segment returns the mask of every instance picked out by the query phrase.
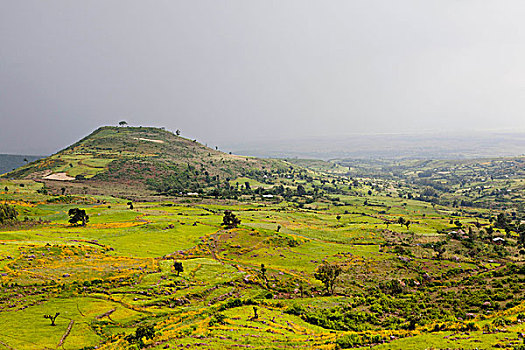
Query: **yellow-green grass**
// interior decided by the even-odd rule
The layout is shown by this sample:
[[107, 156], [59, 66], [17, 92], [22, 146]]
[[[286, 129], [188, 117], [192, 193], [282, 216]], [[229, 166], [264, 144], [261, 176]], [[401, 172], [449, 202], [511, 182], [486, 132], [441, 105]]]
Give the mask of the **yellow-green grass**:
[[[90, 323], [94, 321], [95, 317], [116, 308], [111, 317], [116, 323], [125, 323], [130, 321], [138, 314], [134, 311], [124, 308], [120, 304], [88, 297], [73, 297], [66, 299], [55, 299], [38, 304], [16, 312], [10, 311], [0, 313], [0, 322], [2, 326], [0, 333], [0, 338], [2, 342], [16, 349], [31, 349], [56, 348], [72, 319], [74, 324], [69, 335], [63, 344], [67, 348], [83, 346], [97, 346], [101, 339], [90, 327]], [[53, 315], [57, 312], [61, 313], [56, 320], [56, 326], [51, 326], [49, 320], [42, 317], [47, 314]]]

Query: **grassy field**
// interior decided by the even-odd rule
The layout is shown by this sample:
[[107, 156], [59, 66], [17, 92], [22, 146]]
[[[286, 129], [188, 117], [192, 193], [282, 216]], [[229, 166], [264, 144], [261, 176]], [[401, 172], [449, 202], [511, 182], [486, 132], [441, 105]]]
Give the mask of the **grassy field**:
[[[8, 204], [19, 212], [19, 221], [0, 227], [0, 348], [12, 349], [63, 348], [67, 349], [200, 348], [293, 348], [330, 349], [365, 346], [381, 349], [474, 348], [517, 348], [523, 341], [518, 337], [525, 319], [525, 271], [518, 232], [494, 227], [493, 213], [486, 209], [456, 208], [390, 195], [386, 192], [365, 196], [370, 187], [365, 180], [355, 194], [319, 197], [314, 200], [252, 199], [249, 195], [237, 200], [202, 199], [146, 202], [134, 202], [131, 210], [126, 199], [82, 194], [64, 196], [41, 192], [42, 184], [28, 180], [0, 180], [0, 202]], [[328, 293], [315, 273], [324, 262], [343, 267], [332, 294]], [[87, 226], [73, 226], [67, 222], [70, 208], [84, 208], [89, 216]], [[242, 222], [235, 229], [222, 226], [224, 210], [231, 210]], [[141, 326], [154, 330], [152, 338], [130, 339]], [[94, 168], [107, 166], [107, 162], [86, 157], [81, 164]], [[267, 185], [245, 178], [235, 178], [230, 185], [250, 183], [251, 187]], [[58, 313], [55, 327], [43, 316]], [[505, 237], [506, 245], [494, 244], [492, 237]], [[181, 262], [184, 270], [179, 274], [173, 269], [174, 262]], [[410, 225], [399, 224], [400, 218]]]

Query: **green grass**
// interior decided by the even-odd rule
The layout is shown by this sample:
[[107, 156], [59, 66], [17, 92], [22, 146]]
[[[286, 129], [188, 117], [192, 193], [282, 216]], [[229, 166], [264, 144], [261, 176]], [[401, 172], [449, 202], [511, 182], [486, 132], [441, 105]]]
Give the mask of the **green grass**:
[[[472, 308], [477, 317], [473, 322], [480, 327], [499, 317], [496, 308], [485, 309], [477, 304], [488, 300], [515, 317], [522, 309], [511, 309], [513, 300], [525, 300], [520, 288], [524, 279], [520, 274], [490, 274], [501, 270], [511, 261], [523, 265], [515, 247], [505, 247], [513, 254], [501, 259], [492, 245], [476, 242], [483, 250], [473, 258], [467, 245], [437, 231], [456, 229], [449, 221], [456, 209], [404, 199], [375, 195], [364, 204], [365, 197], [340, 196], [339, 206], [323, 198], [298, 208], [296, 203], [198, 201], [191, 203], [161, 202], [134, 202], [134, 210], [129, 210], [125, 199], [95, 197], [80, 204], [48, 203], [54, 196], [37, 193], [41, 185], [1, 180], [0, 185], [16, 188], [0, 195], [5, 200], [12, 201], [21, 215], [33, 219], [43, 218], [44, 224], [0, 228], [0, 321], [4, 326], [0, 334], [0, 341], [15, 349], [55, 348], [71, 319], [76, 322], [64, 348], [93, 346], [125, 348], [130, 346], [122, 334], [131, 334], [139, 325], [156, 324], [156, 339], [145, 343], [161, 350], [165, 345], [222, 348], [244, 345], [256, 348], [334, 348], [336, 339], [349, 333], [333, 327], [323, 328], [307, 317], [323, 310], [342, 310], [350, 304], [353, 311], [371, 314], [378, 304], [390, 318], [397, 314], [400, 322], [406, 322], [412, 308], [436, 321], [458, 318]], [[452, 331], [425, 332], [421, 323], [412, 333], [401, 328], [391, 331], [378, 324], [367, 324], [368, 330], [359, 332], [359, 336], [384, 331], [398, 338], [373, 348], [405, 349], [446, 348], [490, 348], [514, 338], [521, 325], [514, 321], [505, 328], [512, 333], [484, 334], [480, 331], [451, 335]], [[314, 277], [316, 269], [324, 261], [340, 264], [345, 269], [335, 289], [336, 296], [324, 296], [322, 283]], [[436, 285], [412, 286], [399, 295], [379, 294], [379, 285], [392, 280], [425, 283], [421, 276], [426, 273], [433, 277]], [[68, 225], [68, 209], [85, 208], [91, 220], [84, 228]], [[221, 226], [223, 210], [232, 210], [242, 221], [238, 228], [229, 230]], [[464, 310], [454, 310], [452, 300], [479, 292], [481, 302], [466, 305]], [[472, 227], [474, 209], [452, 218]], [[444, 260], [435, 259], [437, 254], [429, 245], [445, 242]], [[61, 312], [55, 328], [42, 315]], [[294, 305], [302, 305], [307, 313], [300, 315], [285, 312]], [[179, 277], [173, 268], [173, 260], [182, 262], [184, 270]], [[400, 216], [413, 222], [408, 229], [395, 223]], [[95, 316], [116, 308], [110, 319], [96, 320]], [[252, 304], [257, 304], [259, 318], [254, 320]], [[472, 276], [481, 276], [479, 284], [468, 279]], [[261, 263], [266, 267], [266, 282], [261, 271]], [[225, 324], [212, 322], [223, 316]], [[304, 288], [305, 295], [301, 297], [299, 288]], [[242, 304], [231, 305], [238, 298]], [[431, 314], [440, 310], [444, 315]]]

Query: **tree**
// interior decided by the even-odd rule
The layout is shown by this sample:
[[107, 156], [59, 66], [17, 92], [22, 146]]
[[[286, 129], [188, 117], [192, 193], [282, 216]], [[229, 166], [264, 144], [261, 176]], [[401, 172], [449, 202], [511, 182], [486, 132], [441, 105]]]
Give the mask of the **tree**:
[[73, 208], [68, 211], [68, 215], [70, 216], [69, 223], [73, 225], [78, 225], [85, 226], [88, 221], [89, 223], [89, 217], [86, 212], [85, 210], [77, 208]]
[[133, 207], [133, 203], [131, 201], [126, 204], [128, 205], [130, 210], [131, 210], [135, 207]]
[[518, 244], [525, 245], [525, 224], [520, 224], [517, 228], [518, 233], [519, 237], [518, 240]]
[[340, 215], [337, 215], [336, 218], [338, 221], [342, 218], [341, 217]]
[[316, 279], [321, 281], [324, 285], [328, 294], [332, 295], [334, 292], [334, 290], [337, 279], [342, 272], [342, 268], [338, 264], [325, 262], [322, 265], [318, 266], [314, 275]]
[[0, 204], [0, 224], [3, 224], [9, 221], [12, 221], [17, 219], [18, 213], [15, 209], [15, 208], [7, 204]]
[[184, 270], [182, 262], [174, 261], [173, 267], [176, 272], [177, 272], [177, 276], [179, 276], [181, 272], [185, 271]]
[[227, 228], [227, 229], [236, 228], [241, 222], [241, 220], [234, 214], [229, 210], [225, 210], [223, 218], [223, 224], [221, 224]]
[[267, 281], [267, 277], [266, 274], [267, 270], [264, 264], [261, 264], [261, 273], [264, 280]]
[[61, 190], [62, 195], [64, 195], [66, 190], [66, 188], [64, 187], [62, 187]]
[[403, 226], [405, 223], [405, 219], [403, 217], [399, 217], [397, 221], [400, 225], [401, 226]]
[[438, 253], [438, 259], [442, 259], [443, 255], [446, 251], [446, 247], [442, 245], [434, 245], [433, 247], [434, 251]]
[[124, 338], [130, 343], [138, 343], [140, 346], [140, 348], [143, 348], [144, 344], [143, 338], [150, 339], [150, 340], [154, 338], [155, 334], [154, 326], [141, 325], [136, 329], [134, 334], [130, 334]]
[[406, 225], [407, 230], [408, 230], [411, 223], [408, 219], [407, 221], [404, 222], [405, 227]]
[[177, 129], [175, 133], [176, 133], [177, 136], [180, 136], [181, 133], [179, 129]]
[[378, 286], [385, 294], [396, 295], [402, 293], [404, 290], [405, 284], [400, 281], [396, 279], [395, 279], [384, 282], [380, 282]]
[[55, 326], [56, 325], [55, 322], [56, 318], [61, 314], [57, 312], [54, 316], [52, 315], [44, 315], [44, 318], [49, 319], [51, 322], [51, 326]]
[[125, 121], [120, 121], [119, 124], [119, 126], [125, 126], [129, 124]]
[[301, 184], [300, 183], [297, 187], [297, 194], [298, 196], [302, 196], [306, 195], [306, 191], [303, 185]]

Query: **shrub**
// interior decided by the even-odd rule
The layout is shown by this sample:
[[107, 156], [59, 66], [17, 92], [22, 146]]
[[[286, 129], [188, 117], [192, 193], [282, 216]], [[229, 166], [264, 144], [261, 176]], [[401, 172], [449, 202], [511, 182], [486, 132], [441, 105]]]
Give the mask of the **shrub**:
[[338, 338], [336, 341], [336, 346], [338, 349], [342, 349], [351, 348], [361, 345], [361, 343], [358, 335], [356, 334], [349, 334]]

